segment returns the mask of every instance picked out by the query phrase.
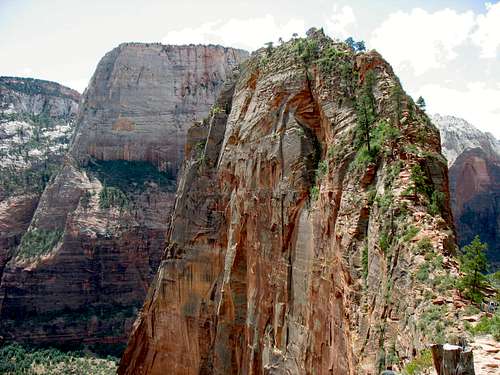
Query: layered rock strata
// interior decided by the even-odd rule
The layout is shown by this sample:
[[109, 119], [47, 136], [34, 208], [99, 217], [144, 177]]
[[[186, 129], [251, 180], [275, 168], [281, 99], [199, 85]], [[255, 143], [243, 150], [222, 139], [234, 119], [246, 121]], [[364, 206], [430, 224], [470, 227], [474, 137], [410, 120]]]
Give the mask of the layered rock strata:
[[311, 30], [307, 39], [294, 39], [277, 48], [257, 51], [219, 97], [217, 107], [225, 109], [212, 114], [209, 123], [193, 127], [188, 134], [185, 162], [179, 182], [167, 249], [134, 328], [119, 368], [119, 374], [378, 374], [385, 368], [399, 369], [428, 344], [461, 331], [452, 318], [456, 307], [448, 300], [436, 307], [427, 294], [430, 284], [458, 271], [452, 256], [456, 247], [449, 201], [446, 161], [441, 155], [439, 132], [404, 93], [389, 64], [377, 52], [356, 53], [345, 44], [332, 41], [317, 30]]
[[183, 153], [180, 147], [184, 142], [187, 125], [207, 115], [228, 72], [246, 57], [246, 52], [217, 46], [166, 46], [158, 44], [127, 43], [121, 45], [106, 55], [99, 64], [81, 103], [75, 136], [69, 153], [60, 172], [45, 189], [27, 232], [13, 257], [5, 268], [0, 288], [1, 335], [6, 339], [41, 344], [57, 344], [65, 347], [83, 344], [98, 346], [106, 352], [119, 355], [119, 346], [125, 343], [138, 308], [143, 302], [150, 282], [160, 261], [175, 195], [176, 176]]
[[464, 246], [470, 243], [476, 235], [479, 235], [482, 241], [488, 244], [488, 257], [496, 269], [500, 266], [500, 144], [491, 134], [482, 132], [464, 120], [449, 116], [434, 115], [431, 120], [441, 129], [443, 145], [443, 153], [447, 157], [450, 170], [450, 188], [452, 200], [452, 207], [460, 246]]

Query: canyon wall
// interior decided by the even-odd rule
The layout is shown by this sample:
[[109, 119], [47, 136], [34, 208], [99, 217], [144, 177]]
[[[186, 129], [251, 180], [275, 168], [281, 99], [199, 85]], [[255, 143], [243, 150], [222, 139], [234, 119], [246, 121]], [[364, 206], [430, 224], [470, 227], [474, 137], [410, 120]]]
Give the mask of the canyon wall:
[[[333, 41], [314, 28], [305, 39], [296, 38], [278, 47], [258, 50], [226, 84], [208, 122], [193, 126], [188, 133], [185, 162], [180, 176], [167, 249], [134, 327], [119, 368], [119, 374], [376, 374], [387, 368], [400, 369], [430, 342], [441, 342], [461, 333], [453, 289], [446, 286], [447, 276], [457, 274], [457, 265], [453, 258], [456, 246], [449, 200], [446, 160], [442, 157], [439, 132], [403, 91], [390, 65], [375, 51], [356, 53], [345, 44]], [[432, 302], [439, 290], [443, 303]]]
[[464, 120], [451, 116], [434, 115], [431, 120], [438, 126], [441, 131], [443, 143], [443, 152], [448, 160], [450, 180], [450, 190], [452, 198], [452, 205], [459, 245], [462, 247], [470, 243], [478, 234], [482, 241], [488, 244], [487, 255], [493, 266], [492, 272], [500, 266], [500, 142], [490, 134], [482, 132]]
[[207, 115], [227, 74], [247, 56], [247, 52], [218, 46], [168, 46], [157, 44], [125, 43], [103, 57], [81, 101], [74, 139], [61, 169], [44, 190], [28, 230], [5, 268], [0, 287], [1, 334], [5, 339], [36, 344], [62, 345], [66, 348], [85, 344], [105, 353], [121, 355], [120, 346], [124, 345], [138, 309], [143, 302], [151, 280], [156, 271], [165, 246], [164, 239], [169, 226], [171, 211], [175, 196], [177, 171], [182, 157], [187, 127]]
[[53, 174], [57, 173], [72, 136], [80, 97], [79, 93], [56, 83], [28, 78], [10, 77], [0, 77], [0, 280], [5, 265], [18, 245], [29, 225], [38, 203], [41, 193]]

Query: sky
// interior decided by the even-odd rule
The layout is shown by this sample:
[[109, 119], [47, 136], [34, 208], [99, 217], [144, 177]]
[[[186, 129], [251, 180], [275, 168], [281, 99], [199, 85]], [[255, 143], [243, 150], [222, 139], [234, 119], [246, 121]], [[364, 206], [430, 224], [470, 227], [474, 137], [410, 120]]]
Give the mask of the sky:
[[0, 75], [23, 76], [55, 81], [83, 92], [101, 56], [123, 42], [160, 42], [168, 44], [210, 43], [242, 48], [251, 51], [279, 38], [286, 40], [295, 32], [302, 36], [309, 27], [323, 27], [326, 33], [332, 37], [343, 40], [349, 36], [365, 41], [368, 49], [376, 49], [389, 61], [400, 78], [406, 91], [415, 98], [421, 95], [426, 99], [428, 113], [448, 114], [463, 118], [484, 131], [489, 131], [500, 139], [500, 0], [485, 1], [481, 0], [388, 0], [384, 1], [362, 0], [254, 0], [250, 1], [230, 0], [193, 1], [189, 0], [0, 0]]

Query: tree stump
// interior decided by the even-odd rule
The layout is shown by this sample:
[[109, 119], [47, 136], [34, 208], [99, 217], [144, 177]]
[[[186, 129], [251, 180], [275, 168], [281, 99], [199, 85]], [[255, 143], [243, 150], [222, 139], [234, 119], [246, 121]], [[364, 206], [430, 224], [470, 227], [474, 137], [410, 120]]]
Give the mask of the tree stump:
[[446, 344], [445, 345], [437, 344], [431, 346], [434, 365], [438, 375], [475, 375], [473, 353], [470, 347]]

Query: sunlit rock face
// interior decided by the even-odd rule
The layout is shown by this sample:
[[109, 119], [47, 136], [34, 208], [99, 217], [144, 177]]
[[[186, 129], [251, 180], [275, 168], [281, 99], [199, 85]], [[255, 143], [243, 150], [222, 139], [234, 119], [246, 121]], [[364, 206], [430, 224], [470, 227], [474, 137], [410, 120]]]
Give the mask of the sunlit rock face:
[[194, 122], [206, 118], [227, 74], [247, 56], [247, 52], [218, 46], [168, 46], [157, 44], [126, 43], [121, 45], [103, 57], [82, 99], [76, 125], [76, 134], [61, 169], [44, 190], [27, 232], [6, 266], [0, 287], [1, 334], [5, 339], [43, 344], [77, 345], [84, 344], [101, 348], [104, 352], [119, 355], [158, 266], [165, 247], [165, 241], [175, 196], [177, 172], [182, 158], [187, 128]]
[[53, 82], [28, 78], [10, 77], [0, 77], [0, 280], [5, 266], [29, 225], [42, 192], [52, 175], [56, 173], [61, 164], [73, 133], [80, 95], [78, 92]]
[[86, 163], [89, 157], [101, 160], [111, 160], [148, 161], [163, 171], [167, 171], [175, 177], [179, 166], [182, 161], [185, 136], [188, 127], [194, 122], [206, 116], [226, 76], [228, 67], [235, 66], [247, 56], [247, 52], [218, 46], [170, 46], [158, 44], [125, 43], [105, 55], [98, 66], [85, 95], [75, 142], [71, 152], [78, 161]]
[[[279, 47], [256, 52], [235, 77], [227, 83], [208, 122], [194, 126], [188, 133], [185, 162], [180, 176], [172, 222], [167, 239], [168, 246], [133, 331], [119, 369], [120, 374], [376, 374], [387, 367], [400, 368], [438, 335], [433, 322], [424, 327], [416, 323], [433, 306], [421, 296], [437, 274], [456, 274], [456, 265], [451, 256], [456, 248], [449, 200], [447, 166], [441, 152], [439, 132], [403, 92], [389, 64], [377, 52], [355, 53], [344, 44], [332, 41], [319, 31], [311, 30], [307, 39], [295, 39]], [[368, 107], [374, 111], [371, 156], [367, 152], [359, 126], [360, 109]], [[428, 190], [443, 198], [430, 214], [430, 197], [413, 190], [412, 170], [420, 170]], [[427, 277], [415, 276], [427, 256], [439, 258], [441, 269], [428, 269]], [[369, 79], [373, 77], [371, 104], [361, 104]], [[453, 321], [445, 330], [452, 332], [460, 330]], [[443, 302], [452, 312], [454, 304]]]
[[488, 257], [496, 269], [500, 264], [500, 142], [490, 134], [482, 132], [464, 120], [450, 116], [433, 115], [432, 120], [440, 130], [442, 136], [443, 154], [447, 157], [450, 170], [450, 188], [452, 200], [452, 207], [460, 247], [469, 244], [476, 235], [480, 236], [482, 241], [488, 243]]

